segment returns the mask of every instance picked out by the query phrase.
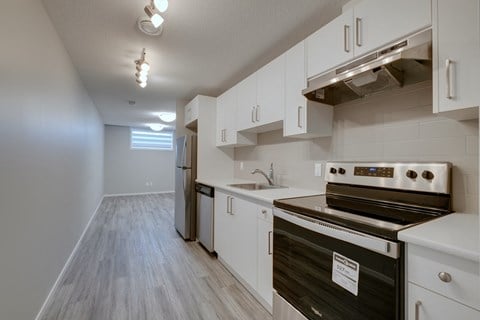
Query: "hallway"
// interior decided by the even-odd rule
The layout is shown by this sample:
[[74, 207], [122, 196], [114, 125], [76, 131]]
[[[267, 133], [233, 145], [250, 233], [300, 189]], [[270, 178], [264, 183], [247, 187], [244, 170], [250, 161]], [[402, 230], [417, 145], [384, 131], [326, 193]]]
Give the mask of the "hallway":
[[121, 320], [125, 319], [140, 320], [184, 320], [271, 319], [271, 316], [217, 260], [210, 257], [196, 242], [186, 242], [178, 236], [173, 226], [174, 194], [149, 195], [105, 198], [96, 216], [58, 288], [46, 308], [40, 320]]

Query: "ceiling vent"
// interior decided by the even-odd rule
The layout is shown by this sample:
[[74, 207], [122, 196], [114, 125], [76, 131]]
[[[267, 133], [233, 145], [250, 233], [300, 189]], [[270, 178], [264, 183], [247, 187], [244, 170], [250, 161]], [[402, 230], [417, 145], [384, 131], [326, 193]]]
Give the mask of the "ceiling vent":
[[157, 28], [155, 28], [150, 19], [146, 16], [143, 16], [138, 18], [137, 23], [138, 29], [143, 33], [150, 36], [159, 36], [162, 34], [163, 30], [163, 25]]

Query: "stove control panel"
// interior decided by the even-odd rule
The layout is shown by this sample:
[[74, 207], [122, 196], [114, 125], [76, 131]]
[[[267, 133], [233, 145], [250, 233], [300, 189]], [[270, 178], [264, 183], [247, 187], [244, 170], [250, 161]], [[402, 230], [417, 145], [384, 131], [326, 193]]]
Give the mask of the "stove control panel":
[[358, 166], [354, 167], [354, 175], [357, 176], [376, 177], [393, 178], [394, 176], [394, 168], [392, 167], [356, 167]]
[[431, 163], [413, 162], [357, 162], [335, 161], [329, 161], [326, 165], [326, 170], [327, 174], [324, 179], [328, 182], [396, 189], [442, 193], [449, 193], [451, 188], [451, 164], [447, 162], [435, 162]]

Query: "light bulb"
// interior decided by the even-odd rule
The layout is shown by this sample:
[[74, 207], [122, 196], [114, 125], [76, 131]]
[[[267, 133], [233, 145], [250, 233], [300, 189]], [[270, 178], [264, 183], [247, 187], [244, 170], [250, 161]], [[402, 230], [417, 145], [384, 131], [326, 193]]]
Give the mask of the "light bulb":
[[139, 83], [139, 85], [141, 88], [145, 88], [147, 85], [147, 83], [146, 82], [143, 82]]
[[139, 64], [137, 64], [137, 68], [136, 69], [138, 74], [143, 75], [149, 76], [148, 75], [149, 70], [142, 70]]
[[144, 61], [142, 63], [141, 61], [140, 69], [143, 71], [148, 73], [148, 72], [150, 69], [150, 64], [149, 66], [148, 62]]
[[164, 19], [157, 13], [156, 13], [151, 17], [151, 21], [153, 25], [155, 28], [159, 28], [164, 21]]
[[159, 11], [163, 13], [164, 12], [168, 9], [168, 4], [169, 6], [168, 0], [154, 0], [154, 5]]
[[165, 127], [165, 125], [160, 124], [156, 124], [156, 123], [154, 124], [150, 124], [148, 125], [152, 131], [162, 131]]
[[147, 82], [147, 75], [138, 73], [135, 74], [137, 78], [140, 82]]

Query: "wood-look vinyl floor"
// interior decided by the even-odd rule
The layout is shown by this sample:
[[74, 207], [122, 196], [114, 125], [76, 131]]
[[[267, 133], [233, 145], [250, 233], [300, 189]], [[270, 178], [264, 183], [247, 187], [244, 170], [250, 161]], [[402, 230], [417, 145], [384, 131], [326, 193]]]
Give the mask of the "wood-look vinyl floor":
[[183, 241], [176, 232], [173, 225], [174, 194], [169, 194], [148, 195], [105, 198], [81, 245], [43, 314], [40, 320], [121, 320], [125, 319], [138, 320], [227, 320], [232, 319], [259, 320], [272, 319], [270, 315], [226, 269], [214, 258], [210, 257], [198, 243]]

